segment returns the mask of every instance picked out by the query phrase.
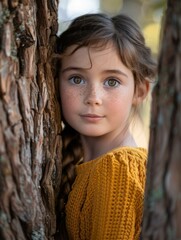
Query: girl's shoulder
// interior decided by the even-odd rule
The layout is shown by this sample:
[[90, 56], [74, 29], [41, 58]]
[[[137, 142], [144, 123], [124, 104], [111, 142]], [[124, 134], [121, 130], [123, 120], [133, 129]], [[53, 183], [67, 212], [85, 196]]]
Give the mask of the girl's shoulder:
[[100, 157], [97, 164], [98, 165], [102, 166], [107, 165], [108, 168], [116, 168], [120, 169], [120, 172], [124, 167], [125, 171], [129, 172], [134, 175], [135, 175], [135, 172], [140, 171], [145, 171], [146, 167], [147, 159], [147, 151], [145, 148], [133, 147], [121, 147], [116, 149], [115, 149]]
[[91, 179], [96, 179], [96, 181], [100, 180], [101, 183], [109, 181], [113, 182], [117, 181], [119, 182], [126, 181], [135, 182], [139, 189], [144, 189], [146, 174], [147, 151], [147, 150], [143, 148], [123, 147], [119, 147], [121, 148], [114, 149], [92, 161], [84, 163], [78, 166], [78, 174], [88, 175], [92, 177]]
[[113, 150], [102, 156], [95, 166], [95, 170], [98, 174], [102, 175], [103, 171], [106, 175], [107, 176], [105, 177], [110, 179], [110, 181], [115, 181], [115, 179], [118, 179], [118, 182], [127, 182], [127, 181], [134, 184], [142, 191], [144, 188], [146, 176], [147, 153], [147, 150], [144, 148], [126, 147], [123, 147]]
[[[133, 157], [140, 156], [138, 157], [143, 157], [147, 156], [147, 150], [146, 148], [138, 147], [134, 147], [124, 146], [126, 147], [122, 147], [116, 148], [106, 153], [105, 155], [113, 154], [115, 156], [119, 156], [120, 154], [123, 155], [128, 155]], [[104, 157], [104, 155], [101, 156]]]
[[129, 165], [132, 163], [140, 165], [145, 164], [146, 164], [147, 157], [148, 151], [147, 153], [147, 149], [139, 147], [119, 147], [121, 148], [114, 149], [106, 154], [100, 157], [100, 158], [105, 159], [111, 159], [114, 161], [111, 161], [113, 165], [114, 164], [119, 163], [127, 165]]
[[97, 169], [101, 168], [102, 169], [106, 167], [107, 168], [113, 168], [111, 167], [118, 168], [125, 167], [130, 171], [134, 170], [133, 171], [137, 168], [144, 168], [146, 167], [147, 155], [147, 151], [145, 148], [135, 147], [121, 147], [112, 150], [108, 152], [89, 162], [84, 163], [78, 166], [78, 170], [93, 169], [93, 168]]

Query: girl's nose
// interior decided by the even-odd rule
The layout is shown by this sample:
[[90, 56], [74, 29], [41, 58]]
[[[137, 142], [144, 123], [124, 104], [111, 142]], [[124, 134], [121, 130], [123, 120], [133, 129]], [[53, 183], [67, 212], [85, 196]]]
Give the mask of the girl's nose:
[[90, 105], [101, 105], [102, 103], [102, 95], [101, 90], [97, 87], [89, 87], [86, 92], [85, 97], [84, 103]]

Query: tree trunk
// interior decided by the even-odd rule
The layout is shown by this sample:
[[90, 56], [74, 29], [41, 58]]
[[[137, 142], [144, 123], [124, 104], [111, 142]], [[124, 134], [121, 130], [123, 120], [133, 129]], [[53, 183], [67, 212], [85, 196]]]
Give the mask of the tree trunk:
[[55, 207], [61, 176], [61, 143], [59, 134], [61, 129], [60, 118], [60, 109], [55, 91], [53, 73], [50, 60], [53, 52], [53, 48], [57, 29], [57, 10], [58, 0], [10, 0], [0, 0], [0, 240], [15, 240], [13, 239], [21, 240], [28, 239], [39, 240], [54, 239], [54, 235], [56, 228], [56, 220]]
[[146, 188], [146, 197], [142, 235], [143, 240], [174, 240], [181, 239], [181, 172], [181, 160], [180, 156], [181, 140], [181, 4], [180, 0], [168, 0], [165, 23], [164, 27], [162, 47], [159, 59], [158, 74], [159, 81], [154, 90], [153, 94], [151, 128], [148, 167], [148, 172]]

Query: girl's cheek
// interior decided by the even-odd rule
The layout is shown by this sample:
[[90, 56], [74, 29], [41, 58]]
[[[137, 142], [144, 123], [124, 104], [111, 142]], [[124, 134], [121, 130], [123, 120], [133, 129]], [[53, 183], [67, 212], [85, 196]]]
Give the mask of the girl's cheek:
[[62, 103], [68, 105], [66, 104], [71, 104], [69, 103], [73, 104], [74, 102], [81, 101], [82, 98], [83, 100], [84, 94], [85, 94], [83, 90], [80, 89], [78, 92], [78, 89], [62, 88], [60, 92], [60, 98], [62, 99]]
[[72, 87], [74, 88], [69, 88], [63, 89], [63, 91], [62, 92], [71, 97], [72, 96], [73, 97], [78, 96], [76, 97], [80, 96], [83, 96], [85, 93], [86, 91], [87, 90], [82, 87]]

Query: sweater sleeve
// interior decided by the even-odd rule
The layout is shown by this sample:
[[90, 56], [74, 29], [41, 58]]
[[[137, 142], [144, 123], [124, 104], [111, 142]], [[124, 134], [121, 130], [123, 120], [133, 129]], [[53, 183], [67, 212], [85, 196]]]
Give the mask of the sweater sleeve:
[[144, 157], [137, 154], [135, 155], [126, 151], [120, 152], [121, 153], [107, 155], [105, 159], [103, 159], [97, 167], [95, 172], [96, 180], [95, 184], [94, 199], [92, 206], [92, 223], [91, 240], [110, 240], [114, 239], [119, 240], [133, 240], [139, 239], [141, 222], [142, 221], [143, 201], [145, 177], [145, 165], [146, 153]]

